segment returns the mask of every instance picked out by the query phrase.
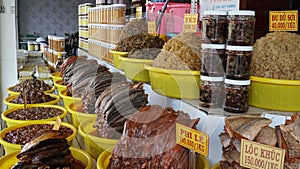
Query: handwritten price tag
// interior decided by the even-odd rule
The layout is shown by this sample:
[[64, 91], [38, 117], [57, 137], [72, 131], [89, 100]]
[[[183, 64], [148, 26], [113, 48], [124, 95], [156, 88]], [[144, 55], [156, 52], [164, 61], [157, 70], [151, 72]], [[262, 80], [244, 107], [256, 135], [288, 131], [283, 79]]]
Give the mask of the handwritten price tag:
[[290, 11], [270, 11], [269, 14], [269, 30], [272, 31], [298, 31], [298, 10], [292, 10]]
[[285, 150], [279, 148], [266, 145], [251, 141], [243, 139], [242, 139], [241, 143], [241, 147], [240, 164], [241, 166], [254, 169], [260, 169], [283, 168], [284, 164], [285, 152]]
[[198, 14], [185, 14], [184, 17], [184, 23], [183, 30], [186, 32], [195, 32], [197, 31], [198, 19]]
[[209, 140], [209, 136], [205, 133], [203, 133], [201, 132], [177, 123], [176, 126], [176, 143], [191, 150], [193, 150], [203, 155], [208, 156], [209, 144], [208, 146]]
[[156, 25], [155, 21], [148, 21], [148, 33], [152, 34], [156, 34]]

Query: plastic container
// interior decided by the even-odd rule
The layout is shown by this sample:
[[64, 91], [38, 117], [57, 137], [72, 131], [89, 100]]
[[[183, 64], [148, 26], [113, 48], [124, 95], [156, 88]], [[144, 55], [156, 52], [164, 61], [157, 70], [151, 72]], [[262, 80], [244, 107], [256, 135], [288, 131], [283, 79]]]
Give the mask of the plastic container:
[[227, 40], [227, 12], [225, 11], [205, 11], [203, 12], [202, 23], [202, 42], [204, 43], [221, 44], [225, 44]]
[[152, 90], [162, 95], [174, 98], [195, 99], [199, 99], [200, 93], [200, 71], [177, 70], [172, 70], [153, 67], [149, 65], [145, 65], [145, 67], [149, 72], [150, 81]]
[[[71, 153], [75, 159], [79, 161], [85, 165], [85, 169], [93, 169], [93, 160], [89, 154], [82, 150], [78, 148], [72, 147], [70, 147]], [[10, 169], [14, 164], [18, 162], [18, 160], [16, 157], [20, 152], [21, 151], [17, 151], [6, 155], [1, 158], [0, 159], [0, 168], [3, 169]]]
[[62, 80], [56, 80], [55, 82], [54, 80], [54, 85], [56, 88], [59, 94], [62, 90], [66, 90], [68, 88], [64, 85], [62, 85]]
[[228, 35], [227, 44], [230, 45], [250, 46], [254, 45], [254, 39], [255, 23], [256, 19], [255, 18], [255, 11], [243, 10], [239, 10], [241, 11], [228, 11], [228, 17], [227, 15], [228, 23]]
[[[164, 15], [162, 18], [159, 30], [159, 31], [156, 32], [160, 34], [173, 33], [178, 33], [182, 32], [183, 28], [184, 18], [184, 14], [190, 14], [191, 4], [185, 3], [183, 3], [169, 2]], [[148, 18], [153, 21], [154, 20], [158, 19], [158, 17], [161, 13], [163, 7], [165, 3], [163, 2], [148, 2], [146, 3], [147, 17], [145, 18]]]
[[[11, 90], [16, 86], [12, 86], [7, 88], [7, 92], [8, 92], [10, 96], [15, 96], [20, 94], [20, 92], [15, 92]], [[51, 94], [55, 91], [56, 87], [54, 86], [52, 86], [50, 90], [47, 90], [43, 92], [45, 93]]]
[[111, 50], [110, 49], [110, 53], [112, 54], [113, 59], [113, 63], [115, 67], [121, 70], [125, 69], [124, 68], [124, 64], [123, 66], [122, 61], [119, 57], [126, 57], [128, 56], [128, 52], [122, 52]]
[[220, 108], [223, 106], [224, 100], [224, 77], [213, 77], [205, 76], [201, 75], [200, 80], [200, 105], [204, 107], [209, 107]]
[[[108, 164], [109, 165], [111, 154], [112, 153], [108, 151], [104, 151], [104, 152], [100, 154], [100, 155], [97, 159], [97, 169], [107, 169]], [[200, 156], [199, 162], [198, 160], [195, 168], [198, 169], [209, 169], [210, 167], [209, 163], [206, 157], [205, 157], [201, 155]]]
[[[9, 154], [16, 151], [20, 151], [21, 149], [21, 145], [19, 144], [13, 144], [8, 142], [2, 139], [5, 137], [6, 133], [8, 133], [12, 130], [14, 130], [25, 126], [32, 125], [38, 124], [36, 125], [49, 124], [53, 125], [57, 122], [53, 121], [33, 121], [35, 122], [25, 123], [19, 124], [14, 126], [8, 127], [0, 131], [0, 144], [2, 144], [4, 148], [5, 152], [5, 154]], [[68, 123], [62, 122], [61, 125], [69, 128], [72, 129], [73, 132], [70, 136], [66, 138], [69, 144], [72, 145], [72, 140], [76, 137], [77, 133], [77, 128], [72, 125]]]
[[35, 46], [33, 41], [29, 41], [27, 42], [28, 50], [29, 51], [34, 51], [35, 50]]
[[68, 109], [68, 105], [69, 105], [73, 102], [81, 102], [81, 98], [80, 98], [69, 96], [67, 94], [66, 88], [65, 90], [61, 90], [59, 93], [59, 96], [63, 99], [64, 103], [64, 107], [67, 109]]
[[40, 51], [40, 44], [38, 42], [34, 42], [34, 51]]
[[96, 119], [97, 117], [97, 115], [95, 114], [90, 114], [78, 111], [79, 110], [81, 109], [82, 105], [81, 101], [77, 102], [73, 102], [67, 106], [68, 113], [69, 112], [70, 112], [72, 116], [72, 122], [75, 127], [78, 127], [79, 125], [87, 120], [92, 119]]
[[224, 76], [226, 70], [226, 66], [227, 62], [225, 48], [225, 44], [202, 44], [201, 57], [202, 62], [201, 71], [201, 75], [210, 76], [216, 76], [216, 77], [220, 76]]
[[126, 23], [125, 18], [126, 4], [115, 4], [113, 5], [112, 6], [112, 16], [111, 21], [112, 19], [112, 24], [114, 24], [125, 25]]
[[254, 76], [250, 76], [251, 82], [251, 88], [249, 96], [249, 105], [250, 105], [261, 108], [286, 112], [299, 112], [300, 110], [300, 102], [299, 98], [300, 88], [300, 80], [285, 80], [266, 78], [258, 77]]
[[59, 72], [55, 72], [50, 74], [50, 78], [52, 78], [53, 82], [54, 82], [58, 80], [62, 80], [61, 73]]
[[144, 65], [147, 64], [152, 64], [153, 62], [153, 60], [145, 59], [139, 59], [124, 57], [120, 57], [120, 61], [121, 60], [124, 67], [123, 68], [126, 77], [131, 80], [138, 82], [150, 82], [149, 74], [148, 70], [144, 68]]
[[216, 163], [215, 165], [210, 168], [211, 169], [220, 169], [220, 163]]
[[[8, 107], [8, 109], [10, 109], [18, 107], [24, 107], [24, 104], [18, 104], [9, 102], [18, 97], [18, 95], [13, 95], [15, 96], [10, 96], [5, 99], [4, 102]], [[32, 106], [41, 105], [57, 105], [60, 99], [61, 98], [57, 95], [53, 94], [46, 94], [49, 95], [53, 98], [55, 99], [55, 100], [48, 102], [41, 103], [35, 104], [27, 104], [28, 107]]]
[[225, 101], [224, 110], [229, 112], [236, 113], [245, 113], [247, 112], [249, 107], [248, 103], [249, 93], [250, 84], [250, 80], [235, 80], [225, 79]]
[[57, 45], [57, 52], [65, 52], [65, 44], [66, 38], [62, 37], [57, 37], [57, 42], [58, 40]]
[[106, 150], [112, 149], [118, 141], [117, 139], [111, 139], [101, 138], [97, 136], [97, 133], [96, 128], [93, 127], [96, 121], [96, 119], [90, 119], [80, 124], [78, 128], [79, 132], [79, 134], [83, 137], [84, 137], [86, 151], [95, 159], [97, 159], [101, 153], [105, 151]]
[[248, 80], [250, 76], [250, 66], [252, 57], [252, 53], [253, 47], [251, 46], [235, 46], [227, 45], [226, 48], [227, 63], [226, 66], [226, 78], [230, 79], [243, 80]]
[[[9, 118], [6, 116], [13, 112], [20, 109], [24, 109], [24, 107], [19, 107], [17, 108], [9, 109], [5, 111], [1, 114], [2, 119], [5, 121], [8, 127], [13, 126], [24, 123], [30, 123], [36, 121], [55, 121], [56, 119], [56, 117], [48, 118], [49, 119], [35, 120], [17, 120]], [[67, 116], [68, 113], [66, 109], [60, 106], [56, 105], [37, 105], [35, 106], [30, 106], [33, 107], [41, 107], [54, 108], [62, 110], [64, 112], [59, 116], [63, 121], [63, 118]]]

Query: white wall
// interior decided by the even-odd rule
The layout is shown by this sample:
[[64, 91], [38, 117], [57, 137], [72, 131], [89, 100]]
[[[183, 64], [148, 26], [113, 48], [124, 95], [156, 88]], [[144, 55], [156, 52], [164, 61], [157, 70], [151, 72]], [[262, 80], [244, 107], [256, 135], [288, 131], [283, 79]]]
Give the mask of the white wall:
[[5, 13], [1, 13], [0, 16], [0, 97], [1, 95], [0, 99], [1, 103], [0, 106], [0, 111], [2, 111], [6, 108], [4, 105], [4, 99], [9, 95], [6, 91], [7, 87], [11, 86], [17, 83], [17, 71], [16, 42], [16, 27], [15, 22], [16, 22], [15, 18], [14, 1], [12, 0], [3, 0], [3, 4], [4, 4], [6, 9], [7, 9]]

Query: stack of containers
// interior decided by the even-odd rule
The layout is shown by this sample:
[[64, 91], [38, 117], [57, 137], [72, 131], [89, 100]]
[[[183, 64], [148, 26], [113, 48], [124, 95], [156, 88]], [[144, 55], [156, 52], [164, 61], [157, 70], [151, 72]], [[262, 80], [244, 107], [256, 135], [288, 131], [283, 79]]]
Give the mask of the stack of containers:
[[228, 36], [226, 50], [227, 62], [226, 66], [225, 81], [225, 101], [224, 110], [229, 112], [236, 113], [243, 113], [247, 112], [249, 107], [248, 103], [250, 82], [250, 75], [249, 71], [250, 67], [250, 63], [252, 58], [252, 53], [254, 41], [255, 15], [254, 11], [239, 10], [241, 11], [229, 11], [227, 16], [228, 22]]
[[66, 38], [64, 37], [56, 36], [52, 35], [48, 35], [48, 49], [46, 50], [44, 50], [44, 55], [49, 64], [54, 67], [58, 59], [58, 55], [64, 56], [68, 53], [65, 52], [65, 42]]
[[251, 60], [254, 41], [255, 13], [254, 11], [239, 10], [241, 11], [228, 11], [228, 15], [226, 11], [204, 11], [202, 21], [202, 52], [201, 50], [202, 64], [200, 82], [200, 105], [206, 107], [220, 108], [223, 107], [225, 111], [236, 113], [244, 113], [248, 111], [248, 95], [250, 83], [249, 76], [249, 68]]
[[[112, 63], [112, 57], [111, 53], [105, 53], [110, 50], [112, 46], [119, 42], [120, 35], [122, 30], [126, 23], [125, 16], [126, 9], [126, 5], [122, 1], [114, 2], [113, 4], [109, 3], [100, 3], [100, 0], [96, 7], [90, 8], [88, 11], [88, 16], [89, 41], [88, 50], [93, 52], [95, 57], [105, 60]], [[96, 48], [100, 48], [99, 52], [94, 52], [99, 49], [95, 49]]]
[[88, 50], [88, 40], [89, 36], [88, 23], [88, 10], [93, 7], [93, 4], [91, 3], [84, 3], [86, 4], [81, 4], [78, 6], [78, 10], [79, 20], [78, 19], [79, 27], [79, 48], [86, 51]]
[[225, 45], [227, 38], [226, 39], [227, 29], [227, 11], [204, 11], [202, 21], [202, 48], [201, 53], [202, 61], [200, 81], [200, 105], [204, 107], [219, 108], [223, 107], [224, 99], [224, 78], [226, 67]]

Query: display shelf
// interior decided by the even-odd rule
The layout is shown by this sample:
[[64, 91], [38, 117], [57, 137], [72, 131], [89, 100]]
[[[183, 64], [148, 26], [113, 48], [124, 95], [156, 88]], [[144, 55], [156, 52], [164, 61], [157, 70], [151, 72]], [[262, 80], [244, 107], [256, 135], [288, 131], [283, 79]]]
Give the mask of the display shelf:
[[[195, 100], [177, 99], [164, 96], [161, 95], [152, 90], [150, 84], [144, 83], [145, 92], [149, 95], [148, 98], [150, 104], [155, 104], [167, 107], [172, 107], [176, 110], [181, 110], [189, 114], [191, 118], [200, 118], [200, 122], [197, 126], [197, 129], [209, 135], [209, 153], [208, 160], [211, 166], [218, 162], [222, 159], [222, 146], [219, 140], [219, 134], [223, 131], [224, 127], [224, 117], [231, 115], [242, 115], [242, 114], [230, 113], [223, 110], [219, 109], [206, 108], [199, 106], [199, 101]], [[269, 126], [275, 126], [284, 123], [286, 119], [290, 118], [291, 113], [285, 112], [274, 111], [262, 109], [250, 106], [248, 112], [243, 114], [257, 115], [261, 116], [266, 117], [272, 120], [272, 124]], [[116, 68], [111, 64], [97, 58], [82, 50], [79, 50], [78, 54], [86, 56], [90, 59], [96, 59], [99, 64], [107, 66], [111, 72], [118, 72], [124, 75], [123, 71]]]

